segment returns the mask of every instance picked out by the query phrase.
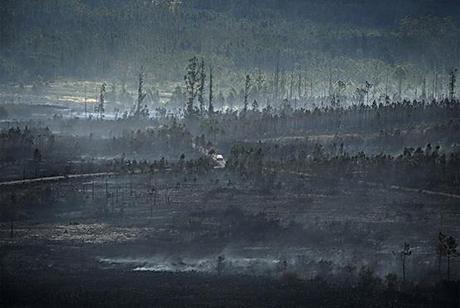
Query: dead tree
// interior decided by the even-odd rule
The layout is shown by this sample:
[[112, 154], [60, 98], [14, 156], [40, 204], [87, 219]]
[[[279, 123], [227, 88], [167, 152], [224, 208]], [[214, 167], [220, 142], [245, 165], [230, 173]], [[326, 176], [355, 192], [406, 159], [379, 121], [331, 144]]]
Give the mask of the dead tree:
[[440, 232], [438, 237], [439, 243], [439, 253], [441, 258], [443, 256], [447, 258], [447, 279], [449, 282], [450, 278], [450, 266], [451, 258], [459, 256], [456, 250], [456, 249], [458, 245], [456, 240], [454, 237], [446, 235]]
[[216, 268], [218, 275], [221, 275], [223, 271], [225, 266], [224, 261], [225, 261], [225, 257], [223, 256], [218, 256], [217, 260], [217, 264]]
[[273, 100], [276, 102], [278, 100], [279, 96], [280, 78], [280, 51], [277, 52], [276, 60], [276, 64], [274, 76], [273, 87]]
[[456, 79], [457, 70], [458, 69], [452, 69], [449, 74], [449, 96], [450, 100], [454, 100], [455, 98]]
[[409, 244], [408, 243], [404, 243], [403, 249], [400, 251], [400, 255], [402, 262], [402, 271], [403, 281], [407, 280], [406, 279], [406, 258], [412, 254], [412, 251]]
[[13, 192], [10, 197], [10, 201], [3, 205], [5, 206], [0, 207], [1, 212], [1, 216], [8, 220], [9, 220], [10, 226], [9, 225], [10, 233], [10, 238], [14, 238], [14, 225], [15, 221], [19, 216], [19, 205], [17, 197], [15, 193]]
[[202, 59], [199, 66], [199, 77], [198, 96], [198, 100], [200, 113], [201, 117], [203, 115], [205, 110], [204, 101], [204, 96], [206, 77], [205, 68], [205, 64], [203, 59]]
[[99, 103], [97, 107], [96, 106], [96, 111], [99, 115], [99, 119], [103, 119], [105, 110], [105, 101], [106, 87], [106, 83], [103, 83], [101, 87], [100, 93], [99, 96]]
[[209, 99], [208, 112], [208, 116], [211, 117], [214, 113], [213, 98], [213, 69], [211, 65], [209, 69], [210, 70], [209, 74]]
[[139, 73], [138, 86], [138, 95], [136, 108], [135, 113], [135, 117], [139, 119], [142, 113], [142, 104], [144, 100], [147, 95], [147, 93], [144, 93], [143, 89], [144, 81], [144, 71], [142, 66], [141, 69]]
[[157, 190], [154, 185], [149, 192], [149, 193], [151, 201], [150, 204], [150, 218], [154, 217], [153, 216], [153, 208], [156, 207], [157, 195]]
[[197, 95], [199, 83], [198, 61], [196, 57], [194, 57], [189, 60], [189, 63], [186, 70], [187, 70], [186, 74], [184, 78], [186, 91], [187, 95], [186, 114], [190, 115], [194, 113], [194, 102]]
[[247, 74], [245, 80], [244, 95], [244, 99], [243, 103], [244, 107], [243, 108], [243, 112], [246, 113], [248, 109], [248, 101], [249, 93], [251, 85], [251, 79], [249, 74]]

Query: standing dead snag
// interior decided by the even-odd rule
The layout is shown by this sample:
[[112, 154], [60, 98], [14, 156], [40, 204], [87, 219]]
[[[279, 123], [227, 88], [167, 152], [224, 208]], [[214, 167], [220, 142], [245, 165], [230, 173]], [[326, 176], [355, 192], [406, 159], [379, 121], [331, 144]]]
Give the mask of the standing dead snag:
[[95, 197], [95, 184], [94, 179], [91, 184], [91, 200], [94, 201]]
[[138, 96], [136, 108], [135, 113], [135, 117], [138, 118], [142, 115], [140, 114], [145, 114], [145, 112], [142, 107], [142, 104], [147, 94], [148, 93], [144, 93], [143, 89], [144, 81], [144, 70], [142, 66], [141, 69], [139, 73], [138, 88]]
[[99, 103], [96, 107], [95, 110], [99, 115], [99, 119], [103, 119], [105, 110], [105, 101], [106, 87], [106, 83], [103, 83], [101, 87], [100, 93], [99, 96]]
[[213, 97], [214, 99], [213, 92], [213, 70], [212, 66], [210, 66], [209, 71], [209, 99], [208, 112], [208, 116], [210, 117], [214, 114]]
[[280, 51], [278, 50], [276, 58], [276, 63], [274, 75], [273, 86], [273, 101], [277, 102], [279, 97], [280, 77]]
[[403, 281], [407, 280], [406, 279], [406, 258], [412, 254], [412, 251], [409, 244], [408, 243], [404, 243], [403, 249], [400, 251], [400, 255], [402, 262], [402, 271]]
[[154, 185], [149, 192], [150, 198], [150, 218], [154, 217], [153, 216], [153, 208], [156, 207], [157, 194], [157, 190]]
[[10, 237], [13, 238], [14, 236], [14, 227], [15, 211], [17, 203], [15, 194], [14, 193], [11, 197], [10, 214]]
[[36, 148], [33, 153], [34, 169], [35, 177], [38, 177], [40, 172], [40, 163], [42, 159], [42, 156], [40, 150], [37, 148]]
[[449, 98], [450, 100], [454, 100], [455, 98], [456, 78], [457, 70], [458, 69], [452, 69], [449, 73]]
[[205, 110], [204, 101], [204, 96], [206, 77], [205, 68], [205, 64], [203, 59], [202, 59], [199, 66], [199, 78], [198, 97], [200, 115], [203, 116]]
[[8, 202], [2, 206], [0, 207], [1, 211], [1, 215], [4, 219], [9, 221], [10, 225], [9, 227], [10, 229], [10, 238], [14, 238], [14, 224], [16, 219], [18, 219], [19, 215], [19, 205], [16, 194], [13, 192], [10, 197], [9, 204]]
[[225, 257], [223, 256], [218, 256], [217, 261], [217, 265], [216, 267], [218, 275], [221, 275], [223, 272], [225, 264], [224, 265]]
[[249, 93], [251, 85], [251, 79], [249, 73], [245, 78], [244, 95], [244, 99], [243, 106], [244, 104], [243, 111], [245, 114], [248, 110], [248, 101]]
[[104, 213], [106, 217], [108, 214], [108, 208], [110, 195], [108, 185], [108, 181], [106, 177], [105, 182], [105, 196]]
[[447, 257], [447, 279], [449, 282], [450, 278], [450, 266], [451, 258], [454, 257], [458, 256], [456, 249], [458, 245], [455, 238], [451, 236], [446, 235], [441, 232], [440, 232], [438, 237], [439, 241], [439, 251], [440, 257], [444, 256]]
[[186, 113], [188, 115], [194, 114], [194, 102], [197, 95], [199, 83], [198, 61], [196, 57], [194, 57], [189, 60], [189, 63], [186, 69], [186, 74], [184, 78], [187, 96]]

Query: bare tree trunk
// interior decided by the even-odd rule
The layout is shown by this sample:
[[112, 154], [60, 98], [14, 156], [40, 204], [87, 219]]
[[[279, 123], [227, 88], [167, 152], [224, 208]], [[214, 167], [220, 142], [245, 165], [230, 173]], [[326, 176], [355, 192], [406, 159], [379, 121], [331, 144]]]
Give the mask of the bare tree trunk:
[[447, 256], [447, 281], [450, 281], [450, 256]]
[[153, 216], [153, 202], [151, 199], [150, 206], [150, 218], [154, 217]]
[[94, 201], [95, 195], [95, 184], [93, 179], [92, 184], [92, 201]]
[[406, 279], [405, 264], [405, 259], [406, 259], [404, 255], [402, 258], [402, 267], [403, 277], [403, 281], [404, 283]]
[[438, 74], [436, 71], [435, 75], [434, 84], [434, 98], [437, 99], [438, 95]]
[[442, 278], [441, 270], [442, 260], [441, 251], [439, 251], [438, 260], [438, 274], [440, 278], [441, 280]]

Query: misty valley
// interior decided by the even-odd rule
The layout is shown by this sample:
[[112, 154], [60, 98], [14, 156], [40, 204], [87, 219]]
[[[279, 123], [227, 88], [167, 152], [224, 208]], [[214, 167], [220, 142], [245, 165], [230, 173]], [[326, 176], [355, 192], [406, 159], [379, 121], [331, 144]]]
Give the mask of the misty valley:
[[0, 307], [460, 307], [460, 96], [457, 83], [460, 54], [460, 7], [456, 1], [389, 0], [390, 5], [370, 0], [206, 1], [9, 0], [0, 4]]

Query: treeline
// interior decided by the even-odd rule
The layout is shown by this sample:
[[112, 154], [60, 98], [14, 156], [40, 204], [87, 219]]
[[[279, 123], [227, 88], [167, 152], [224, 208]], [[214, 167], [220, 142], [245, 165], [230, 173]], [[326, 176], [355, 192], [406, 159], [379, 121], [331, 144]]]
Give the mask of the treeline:
[[211, 120], [204, 120], [205, 124], [210, 122], [214, 125], [207, 125], [203, 131], [207, 136], [215, 134], [222, 140], [255, 140], [267, 138], [308, 136], [322, 134], [336, 135], [353, 133], [360, 134], [384, 133], [393, 130], [411, 129], [422, 124], [435, 126], [439, 128], [442, 123], [449, 123], [445, 125], [446, 131], [450, 131], [451, 140], [455, 140], [455, 123], [460, 117], [460, 102], [456, 100], [446, 100], [440, 101], [432, 100], [432, 102], [418, 101], [387, 102], [375, 103], [368, 105], [354, 105], [347, 107], [316, 107], [312, 109], [306, 108], [295, 109], [286, 101], [280, 108], [275, 108], [269, 105], [261, 109], [255, 109], [239, 112], [226, 112], [215, 114]]
[[30, 128], [26, 126], [22, 129], [18, 127], [0, 131], [0, 163], [33, 159], [40, 160], [41, 156], [40, 149], [46, 149], [46, 151], [51, 151], [54, 149], [55, 141], [55, 135], [47, 128]]
[[447, 79], [448, 69], [459, 66], [460, 54], [458, 47], [458, 3], [453, 1], [448, 3], [431, 0], [422, 3], [410, 0], [403, 5], [385, 5], [369, 1], [349, 1], [345, 4], [339, 0], [319, 1], [315, 0], [282, 2], [220, 1], [110, 1], [106, 0], [26, 1], [5, 0], [0, 7], [0, 80], [27, 83], [38, 80], [52, 80], [60, 77], [89, 78], [111, 78], [124, 85], [142, 63], [155, 81], [171, 80], [176, 82], [182, 80], [181, 68], [189, 57], [196, 54], [212, 60], [220, 87], [229, 91], [239, 77], [251, 67], [271, 75], [277, 74], [288, 82], [292, 75], [302, 74], [304, 79], [314, 84], [314, 95], [319, 96], [328, 88], [331, 80], [350, 80], [357, 86], [368, 79], [371, 84], [393, 88], [396, 93], [402, 78], [404, 82], [402, 93], [411, 92], [425, 81], [429, 84]]
[[193, 137], [182, 124], [173, 121], [171, 125], [162, 126], [156, 129], [152, 128], [131, 130], [125, 130], [121, 135], [110, 138], [95, 137], [91, 134], [86, 136], [60, 135], [51, 132], [49, 128], [32, 128], [26, 127], [22, 129], [18, 127], [0, 130], [0, 165], [14, 164], [25, 161], [60, 161], [86, 159], [102, 159], [121, 158], [153, 161], [162, 157], [174, 160], [178, 160], [181, 153], [185, 153], [188, 158], [196, 158], [201, 155], [192, 147]]
[[237, 144], [233, 146], [227, 166], [239, 172], [243, 175], [255, 178], [275, 172], [290, 172], [294, 174], [335, 180], [346, 179], [354, 181], [363, 181], [371, 184], [398, 185], [418, 189], [438, 190], [446, 192], [459, 193], [460, 175], [460, 151], [451, 152], [429, 144], [425, 147], [411, 148], [405, 148], [401, 154], [397, 155], [384, 154], [368, 155], [363, 152], [353, 155], [346, 152], [342, 144], [335, 147], [334, 151], [327, 151], [321, 144], [304, 142], [301, 146], [286, 145], [277, 145], [273, 147], [265, 147], [261, 145]]

